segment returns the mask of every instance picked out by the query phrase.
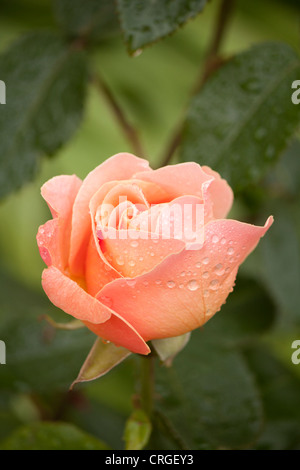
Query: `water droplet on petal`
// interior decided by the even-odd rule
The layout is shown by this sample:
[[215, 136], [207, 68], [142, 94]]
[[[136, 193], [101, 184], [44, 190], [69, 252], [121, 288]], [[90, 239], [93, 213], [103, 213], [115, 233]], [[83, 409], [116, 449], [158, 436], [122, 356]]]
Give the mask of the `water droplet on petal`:
[[210, 284], [210, 288], [214, 290], [218, 289], [219, 283], [220, 282], [216, 279], [215, 279], [213, 280], [212, 280]]
[[121, 257], [120, 257], [116, 258], [116, 260], [117, 264], [121, 266], [122, 265], [124, 265], [124, 259]]
[[156, 284], [159, 285], [163, 282], [162, 281], [158, 279], [158, 280], [155, 281]]
[[222, 238], [220, 243], [223, 245], [226, 244], [226, 238], [222, 237], [224, 238]]
[[168, 280], [167, 285], [169, 288], [174, 288], [175, 286], [175, 282], [173, 281], [169, 281]]
[[132, 245], [130, 246], [134, 248], [138, 247], [138, 242], [136, 240], [132, 240], [134, 241], [131, 241], [130, 245]]
[[227, 251], [228, 254], [231, 255], [234, 253], [234, 249], [233, 248], [229, 248]]
[[219, 237], [216, 235], [215, 234], [212, 238], [212, 242], [214, 243], [218, 243], [219, 241]]
[[208, 264], [209, 262], [209, 258], [207, 257], [203, 259], [203, 264]]
[[130, 265], [128, 266], [134, 267], [135, 265], [135, 261], [133, 260], [129, 260], [128, 264]]
[[188, 282], [187, 286], [190, 291], [194, 291], [198, 289], [199, 288], [199, 284], [198, 284], [197, 280], [193, 279]]
[[195, 266], [197, 267], [195, 268], [201, 268], [201, 262], [197, 262]]
[[224, 269], [222, 264], [220, 263], [219, 263], [214, 267], [216, 268], [214, 268], [217, 275], [222, 275], [224, 273]]
[[209, 277], [209, 273], [210, 272], [207, 271], [203, 272], [202, 276], [205, 280], [206, 279]]

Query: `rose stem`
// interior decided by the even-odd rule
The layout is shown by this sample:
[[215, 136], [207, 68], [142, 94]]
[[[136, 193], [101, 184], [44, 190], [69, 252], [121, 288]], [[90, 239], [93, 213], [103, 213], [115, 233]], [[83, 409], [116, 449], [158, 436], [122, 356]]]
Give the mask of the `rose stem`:
[[[191, 94], [192, 96], [197, 92], [199, 92], [201, 88], [213, 72], [225, 62], [219, 55], [219, 53], [234, 5], [235, 0], [222, 0], [217, 16], [211, 40], [208, 47], [200, 78], [197, 78], [196, 83], [193, 87]], [[181, 142], [185, 119], [186, 111], [176, 126], [175, 130], [171, 137], [164, 153], [160, 161], [161, 162], [159, 166], [166, 166], [170, 161]]]
[[149, 418], [151, 417], [153, 409], [154, 383], [154, 356], [151, 354], [148, 356], [141, 357], [140, 380], [140, 396], [141, 406]]
[[118, 102], [112, 92], [99, 74], [94, 74], [92, 77], [92, 81], [96, 87], [105, 98], [112, 111], [126, 138], [127, 139], [136, 155], [140, 157], [145, 157], [146, 155], [142, 145], [137, 131], [128, 121], [123, 110]]

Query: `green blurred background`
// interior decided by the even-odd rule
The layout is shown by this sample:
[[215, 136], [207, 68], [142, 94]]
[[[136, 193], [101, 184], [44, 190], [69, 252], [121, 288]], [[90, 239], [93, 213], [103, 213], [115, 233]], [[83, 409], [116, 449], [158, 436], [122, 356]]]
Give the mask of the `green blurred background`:
[[[75, 333], [69, 341], [64, 333], [51, 350], [51, 362], [45, 357], [44, 365], [35, 364], [34, 351], [40, 351], [37, 339], [33, 339], [34, 333], [40, 331], [41, 325], [34, 325], [34, 309], [55, 315], [41, 291], [40, 278], [44, 266], [37, 249], [35, 238], [38, 227], [49, 218], [49, 212], [40, 194], [40, 186], [51, 177], [60, 174], [76, 174], [82, 178], [97, 165], [115, 153], [133, 150], [122, 134], [104, 97], [91, 85], [88, 89], [88, 94], [83, 121], [73, 138], [53, 157], [41, 158], [35, 179], [14, 194], [7, 197], [0, 205], [0, 256], [2, 268], [6, 275], [15, 279], [12, 283], [2, 280], [2, 296], [5, 289], [4, 304], [10, 300], [17, 314], [22, 316], [20, 331], [10, 326], [5, 331], [11, 334], [10, 341], [19, 342], [19, 358], [13, 371], [9, 369], [10, 351], [6, 366], [0, 366], [0, 438], [4, 438], [19, 425], [46, 419], [54, 420], [59, 419], [77, 424], [87, 432], [107, 441], [111, 447], [122, 448], [122, 428], [132, 408], [131, 398], [135, 376], [135, 358], [131, 359], [99, 381], [81, 387], [70, 396], [65, 391], [93, 342], [93, 336], [87, 332], [84, 337]], [[203, 13], [183, 27], [173, 35], [144, 50], [139, 56], [130, 57], [119, 33], [113, 32], [100, 44], [89, 52], [93, 66], [102, 75], [131, 122], [138, 130], [149, 160], [154, 167], [159, 165], [170, 136], [188, 105], [193, 87], [199, 76], [220, 1], [214, 0], [207, 5]], [[299, 6], [297, 1], [264, 0], [258, 1], [238, 0], [222, 45], [222, 52], [228, 57], [257, 43], [268, 40], [284, 41], [299, 52], [300, 38]], [[44, 29], [57, 30], [53, 14], [52, 2], [48, 0], [0, 0], [0, 53], [23, 32]], [[296, 378], [278, 374], [266, 363], [265, 371], [271, 370], [269, 381], [278, 380], [282, 391], [281, 402], [290, 400], [295, 407], [299, 398], [289, 388], [289, 380], [297, 382], [300, 371], [290, 361], [290, 344], [300, 330], [291, 328], [267, 335], [264, 341]], [[241, 197], [237, 199], [231, 214], [233, 218], [246, 219], [249, 214]], [[284, 178], [284, 185], [292, 184], [289, 171], [280, 163], [269, 178]], [[256, 270], [256, 257], [250, 258], [243, 265], [242, 273], [251, 277]], [[43, 337], [47, 346], [55, 333], [43, 323]], [[26, 303], [32, 308], [26, 340], [24, 333], [27, 312]], [[42, 296], [38, 301], [23, 289], [23, 284]], [[275, 437], [267, 441], [270, 447], [283, 446]], [[283, 428], [280, 436], [294, 432], [294, 428]], [[283, 417], [292, 415], [292, 409], [282, 412]], [[68, 369], [63, 381], [62, 367]], [[164, 441], [160, 446], [171, 446], [170, 442]], [[179, 157], [176, 153], [172, 162], [176, 162]], [[38, 375], [37, 386], [35, 391], [35, 379]], [[57, 371], [53, 370], [53, 364], [57, 364]], [[32, 377], [25, 371], [31, 369]]]

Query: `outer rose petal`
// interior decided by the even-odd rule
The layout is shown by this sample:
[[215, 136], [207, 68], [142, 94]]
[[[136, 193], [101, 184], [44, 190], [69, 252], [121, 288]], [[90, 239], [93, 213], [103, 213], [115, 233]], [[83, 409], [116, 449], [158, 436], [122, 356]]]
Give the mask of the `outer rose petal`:
[[[41, 194], [46, 201], [51, 211], [53, 218], [58, 220], [57, 228], [54, 230], [54, 224], [51, 225], [51, 231], [49, 230], [50, 226], [44, 226], [44, 229], [51, 240], [48, 240], [48, 244], [51, 243], [52, 263], [63, 268], [67, 266], [69, 254], [71, 229], [71, 223], [73, 203], [81, 185], [81, 180], [76, 176], [61, 175], [51, 179], [44, 184], [41, 189]], [[43, 242], [41, 236], [43, 228], [41, 226], [39, 236], [39, 243]], [[55, 246], [56, 248], [56, 252], [54, 252]], [[43, 248], [44, 254], [46, 250]]]
[[43, 225], [39, 227], [37, 235], [37, 241], [41, 258], [42, 258], [46, 265], [49, 266], [53, 265], [63, 271], [64, 267], [63, 257], [61, 251], [62, 248], [60, 244], [59, 229], [59, 219], [55, 218], [48, 221]]
[[74, 203], [72, 221], [71, 244], [69, 262], [70, 270], [76, 275], [82, 275], [84, 271], [84, 263], [86, 251], [90, 236], [91, 230], [91, 225], [89, 211], [89, 204], [92, 197], [103, 184], [110, 181], [115, 180], [129, 179], [138, 171], [151, 171], [149, 167], [148, 161], [139, 158], [129, 153], [120, 153], [110, 158], [90, 172], [83, 182]]
[[94, 237], [91, 236], [86, 259], [86, 271], [85, 280], [86, 278], [87, 291], [90, 295], [95, 296], [105, 285], [121, 276], [114, 270], [109, 267], [102, 259], [99, 255], [97, 249], [95, 245]]
[[274, 220], [270, 217], [264, 227], [259, 227], [231, 220], [217, 220], [210, 223], [206, 226], [205, 242], [203, 248], [197, 251], [188, 251], [184, 250], [180, 253], [169, 257], [149, 273], [131, 280], [119, 279], [105, 286], [97, 296], [105, 296], [111, 299], [111, 307], [130, 323], [141, 335], [146, 340], [161, 338], [181, 335], [202, 325], [218, 310], [225, 301], [233, 286], [238, 267], [255, 247]]
[[[42, 284], [45, 292], [53, 304], [67, 313], [82, 321], [93, 331], [97, 334], [101, 331], [101, 337], [106, 338], [106, 330], [111, 332], [110, 337], [117, 343], [134, 352], [142, 354], [147, 354], [151, 351], [143, 339], [127, 321], [120, 318], [118, 314], [113, 311], [106, 305], [90, 295], [86, 292], [74, 281], [67, 277], [54, 267], [51, 267], [43, 271], [42, 280]], [[106, 323], [109, 319], [109, 324]]]
[[210, 168], [206, 166], [202, 166], [202, 169], [205, 173], [214, 177], [214, 179], [206, 185], [205, 184], [203, 189], [204, 193], [204, 200], [210, 199], [212, 203], [212, 212], [214, 218], [225, 218], [230, 210], [234, 199], [233, 192], [226, 180], [222, 179], [220, 175], [216, 172]]
[[135, 174], [133, 178], [155, 183], [164, 189], [169, 194], [170, 200], [180, 196], [193, 195], [202, 198], [202, 184], [212, 179], [212, 176], [205, 173], [199, 165], [193, 162], [184, 163], [175, 165], [171, 165], [160, 168], [151, 172], [144, 172]]
[[42, 276], [42, 285], [45, 292], [53, 304], [67, 313], [80, 320], [85, 321], [89, 321], [95, 323], [99, 323], [107, 321], [111, 316], [111, 312], [107, 307], [103, 305], [96, 299], [83, 290], [77, 283], [65, 275], [55, 267], [51, 267], [44, 270]]

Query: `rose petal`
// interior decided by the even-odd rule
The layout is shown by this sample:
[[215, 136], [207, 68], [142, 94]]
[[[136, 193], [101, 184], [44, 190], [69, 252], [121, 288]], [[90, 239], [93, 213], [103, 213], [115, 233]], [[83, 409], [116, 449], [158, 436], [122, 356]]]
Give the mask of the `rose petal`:
[[62, 248], [60, 244], [59, 229], [59, 219], [55, 218], [48, 221], [43, 225], [39, 227], [38, 232], [36, 237], [38, 245], [39, 250], [41, 257], [48, 267], [53, 265], [61, 270], [64, 270], [64, 265], [62, 252]]
[[121, 230], [117, 231], [110, 230], [108, 234], [108, 238], [105, 238], [101, 244], [102, 250], [106, 259], [113, 268], [123, 276], [128, 277], [135, 277], [151, 270], [169, 255], [180, 252], [185, 246], [184, 241], [173, 239], [151, 238], [152, 233], [144, 232], [140, 232], [133, 230]]
[[[57, 260], [51, 262], [58, 266], [59, 264], [63, 270], [67, 266], [70, 246], [71, 224], [72, 212], [73, 204], [82, 182], [77, 176], [60, 175], [51, 179], [44, 184], [41, 189], [41, 194], [46, 201], [49, 207], [53, 217], [58, 219], [58, 230], [53, 231], [51, 238], [51, 242], [52, 246], [51, 250], [53, 259]], [[54, 248], [56, 245], [57, 252], [54, 254]], [[58, 240], [54, 240], [53, 237], [58, 237]], [[52, 229], [55, 227], [52, 224]], [[47, 235], [50, 235], [49, 230]]]
[[82, 321], [89, 321], [95, 323], [99, 323], [107, 321], [111, 316], [110, 310], [89, 294], [73, 280], [66, 276], [59, 270], [53, 266], [43, 271], [42, 278], [42, 285], [45, 292], [53, 304], [67, 313]]
[[214, 218], [225, 218], [231, 209], [234, 197], [233, 192], [226, 180], [222, 179], [219, 174], [210, 168], [206, 166], [202, 166], [202, 170], [207, 174], [214, 177], [214, 179], [204, 185], [203, 191], [204, 193], [204, 200], [207, 202], [208, 197], [212, 203], [212, 212]]
[[72, 221], [71, 243], [70, 250], [69, 263], [71, 271], [77, 275], [82, 275], [84, 271], [84, 262], [91, 231], [91, 224], [89, 212], [89, 204], [92, 197], [101, 186], [108, 181], [128, 179], [135, 173], [142, 170], [145, 172], [150, 171], [149, 164], [146, 160], [138, 158], [131, 154], [125, 153], [120, 153], [107, 160], [92, 171], [88, 175], [85, 179], [78, 193], [74, 203]]
[[140, 334], [146, 340], [175, 336], [181, 335], [202, 325], [218, 310], [225, 301], [233, 286], [238, 267], [255, 247], [260, 239], [272, 224], [273, 219], [269, 218], [264, 227], [260, 227], [231, 220], [217, 220], [208, 224], [205, 229], [205, 242], [202, 249], [195, 251], [184, 250], [178, 254], [171, 255], [150, 272], [134, 279], [118, 279], [103, 288], [96, 297], [105, 296], [110, 297], [112, 304], [111, 308], [129, 322]]
[[133, 327], [121, 318], [115, 315], [112, 315], [111, 319], [104, 323], [100, 324], [93, 324], [85, 322], [86, 326], [98, 336], [108, 341], [112, 342], [118, 346], [121, 346], [129, 350], [134, 353], [146, 355], [150, 353], [151, 351], [147, 344], [145, 342], [143, 338], [139, 335], [137, 331], [132, 328]]
[[95, 245], [94, 237], [91, 236], [86, 259], [86, 273], [85, 277], [86, 281], [87, 291], [90, 295], [94, 296], [107, 284], [115, 279], [119, 278], [120, 276], [117, 272], [109, 267], [101, 258], [99, 254]]
[[166, 166], [150, 172], [135, 173], [134, 178], [154, 183], [164, 189], [168, 195], [170, 200], [180, 196], [193, 195], [202, 198], [202, 184], [208, 181], [212, 180], [212, 176], [205, 173], [199, 165], [193, 162], [179, 164]]
[[125, 320], [116, 313], [112, 311], [108, 305], [109, 301], [109, 297], [100, 296], [104, 303], [91, 296], [86, 292], [74, 281], [67, 277], [55, 267], [51, 267], [43, 271], [42, 280], [42, 284], [45, 292], [53, 304], [67, 313], [82, 321], [95, 333], [105, 339], [109, 336], [110, 340], [134, 352], [142, 354], [147, 354], [151, 351], [143, 339], [135, 329]]

